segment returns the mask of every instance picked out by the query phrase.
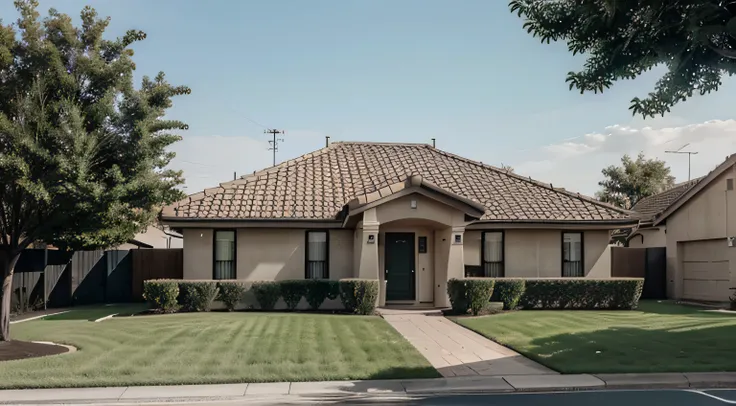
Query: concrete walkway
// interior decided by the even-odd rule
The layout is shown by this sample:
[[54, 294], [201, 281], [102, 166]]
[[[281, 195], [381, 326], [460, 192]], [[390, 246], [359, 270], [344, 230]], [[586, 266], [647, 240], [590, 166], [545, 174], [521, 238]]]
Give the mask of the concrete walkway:
[[0, 405], [11, 404], [79, 404], [112, 405], [153, 403], [157, 404], [187, 401], [204, 401], [225, 400], [242, 404], [261, 399], [272, 399], [271, 404], [290, 404], [292, 400], [311, 400], [318, 398], [326, 399], [328, 404], [342, 404], [354, 399], [370, 400], [375, 398], [377, 404], [387, 404], [381, 400], [393, 396], [423, 396], [437, 394], [501, 393], [522, 392], [544, 392], [613, 389], [699, 388], [736, 387], [736, 373], [668, 373], [664, 374], [564, 375], [549, 375], [474, 376], [434, 379], [314, 382], [295, 382], [162, 386], [149, 386], [49, 389], [0, 390]]
[[442, 316], [440, 310], [410, 310], [378, 309], [382, 316], [388, 322], [425, 356], [429, 361], [444, 377], [467, 376], [496, 376], [558, 374], [557, 373], [517, 353], [478, 334], [458, 325]]

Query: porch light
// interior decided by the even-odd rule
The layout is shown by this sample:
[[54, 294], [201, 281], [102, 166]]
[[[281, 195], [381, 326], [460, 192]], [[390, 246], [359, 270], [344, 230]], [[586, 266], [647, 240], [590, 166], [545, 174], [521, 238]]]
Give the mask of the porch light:
[[375, 242], [375, 235], [373, 234], [369, 234], [368, 237], [367, 243], [370, 244], [376, 243]]

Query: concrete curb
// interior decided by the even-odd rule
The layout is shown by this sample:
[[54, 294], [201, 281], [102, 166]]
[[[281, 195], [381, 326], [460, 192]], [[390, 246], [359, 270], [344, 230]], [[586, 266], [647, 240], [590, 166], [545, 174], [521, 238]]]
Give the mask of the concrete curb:
[[128, 387], [4, 390], [0, 391], [0, 404], [20, 404], [89, 403], [93, 404], [168, 403], [175, 401], [236, 401], [264, 399], [294, 399], [303, 400], [320, 396], [347, 401], [355, 397], [371, 397], [382, 398], [399, 397], [404, 398], [424, 395], [455, 394], [552, 392], [629, 389], [637, 390], [648, 389], [701, 389], [721, 387], [736, 387], [736, 373], [664, 373], [660, 374], [607, 374], [482, 376], [429, 379], [357, 381], [249, 383], [202, 385], [153, 386], [132, 386]]
[[37, 316], [22, 319], [9, 322], [11, 323], [9, 324], [16, 324], [29, 321], [40, 319], [50, 316], [52, 316], [69, 312], [69, 310], [66, 310], [58, 312], [45, 314]]
[[114, 313], [94, 320], [95, 323], [101, 322], [112, 318], [119, 314], [120, 313]]

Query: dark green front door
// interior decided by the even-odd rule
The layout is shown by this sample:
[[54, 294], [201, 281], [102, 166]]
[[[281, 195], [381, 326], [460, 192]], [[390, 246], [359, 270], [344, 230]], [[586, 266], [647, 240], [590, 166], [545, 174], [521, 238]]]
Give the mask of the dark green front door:
[[390, 301], [401, 300], [415, 300], [415, 251], [414, 244], [415, 238], [414, 233], [385, 233], [385, 261], [386, 295], [386, 300]]

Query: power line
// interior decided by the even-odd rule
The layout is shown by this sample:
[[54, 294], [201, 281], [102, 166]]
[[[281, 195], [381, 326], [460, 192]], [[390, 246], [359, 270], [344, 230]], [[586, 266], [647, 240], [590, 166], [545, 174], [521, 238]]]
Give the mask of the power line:
[[269, 150], [273, 151], [273, 166], [277, 165], [276, 164], [276, 154], [278, 150], [279, 142], [284, 142], [284, 138], [277, 138], [277, 135], [286, 133], [284, 131], [275, 129], [266, 129], [263, 133], [271, 134], [273, 139], [269, 141], [270, 146]]

